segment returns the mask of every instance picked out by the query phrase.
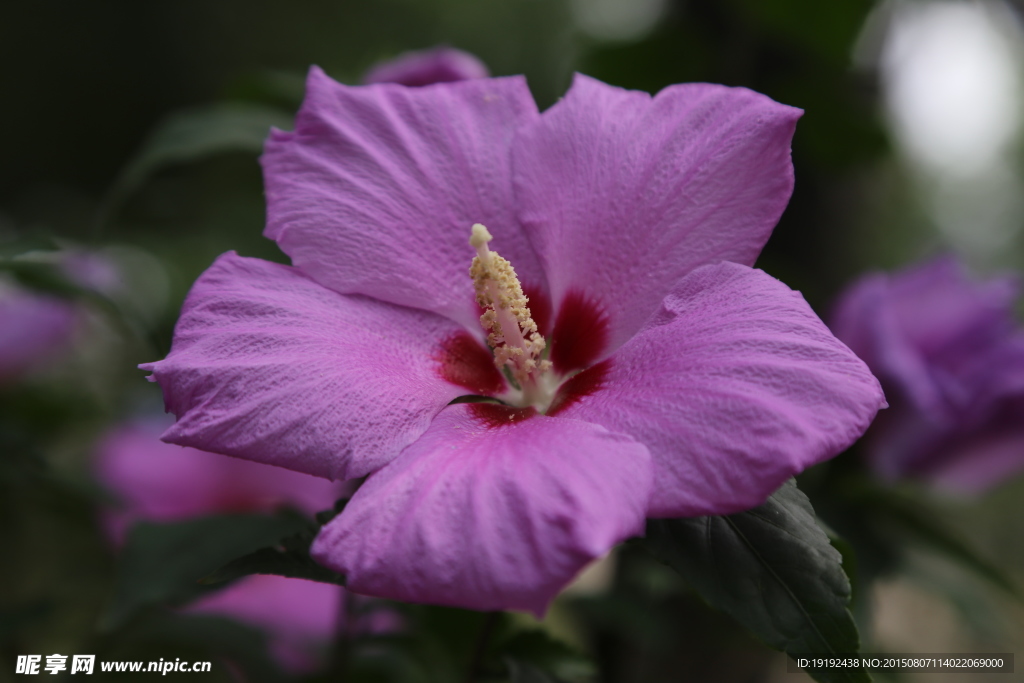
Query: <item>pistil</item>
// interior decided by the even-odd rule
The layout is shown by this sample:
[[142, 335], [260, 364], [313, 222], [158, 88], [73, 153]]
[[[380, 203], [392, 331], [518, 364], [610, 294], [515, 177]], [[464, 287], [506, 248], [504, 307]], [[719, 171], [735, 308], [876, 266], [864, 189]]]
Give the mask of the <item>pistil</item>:
[[480, 318], [481, 325], [488, 334], [488, 342], [493, 350], [496, 365], [501, 370], [507, 370], [522, 392], [521, 406], [535, 406], [543, 412], [549, 404], [554, 387], [549, 387], [551, 361], [541, 359], [546, 343], [530, 313], [528, 302], [514, 269], [508, 261], [488, 248], [488, 243], [493, 239], [486, 227], [478, 223], [473, 225], [469, 243], [478, 251], [469, 271], [474, 281], [477, 303], [486, 310]]

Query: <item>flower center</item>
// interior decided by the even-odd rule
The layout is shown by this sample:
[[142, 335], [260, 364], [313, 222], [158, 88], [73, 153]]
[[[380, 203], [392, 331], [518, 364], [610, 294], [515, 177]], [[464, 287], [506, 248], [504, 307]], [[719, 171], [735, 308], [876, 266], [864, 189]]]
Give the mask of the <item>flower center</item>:
[[543, 413], [550, 405], [558, 383], [551, 370], [551, 362], [543, 357], [547, 345], [532, 317], [526, 297], [514, 269], [507, 260], [488, 248], [487, 244], [493, 239], [486, 227], [478, 223], [473, 225], [469, 242], [477, 251], [469, 272], [473, 279], [477, 302], [485, 311], [479, 318], [493, 352], [496, 366], [508, 375], [516, 387], [516, 395], [508, 397], [511, 403], [520, 407], [532, 407]]

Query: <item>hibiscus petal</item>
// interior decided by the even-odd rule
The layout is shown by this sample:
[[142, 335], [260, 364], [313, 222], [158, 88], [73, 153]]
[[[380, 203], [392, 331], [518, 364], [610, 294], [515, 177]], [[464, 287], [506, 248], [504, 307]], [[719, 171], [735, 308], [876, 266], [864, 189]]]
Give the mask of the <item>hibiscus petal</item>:
[[793, 185], [790, 143], [800, 111], [745, 89], [703, 84], [673, 85], [654, 96], [613, 87], [579, 74], [565, 97], [517, 135], [513, 156], [514, 181], [521, 220], [542, 261], [556, 308], [568, 294], [581, 294], [597, 301], [610, 321], [607, 353], [622, 344], [638, 330], [680, 278], [698, 266], [723, 260], [752, 265], [789, 200]]
[[736, 264], [725, 262], [696, 270], [679, 283], [647, 326], [609, 359], [601, 386], [575, 398], [558, 415], [598, 423], [613, 431], [628, 434], [649, 448], [654, 465], [655, 487], [647, 516], [668, 517], [730, 513], [759, 505], [790, 476], [843, 450], [862, 434], [885, 401], [877, 381], [861, 361], [829, 332], [800, 295], [765, 273]]
[[830, 327], [836, 336], [868, 364], [883, 381], [894, 383], [915, 407], [925, 415], [925, 419], [939, 424], [950, 417], [940, 384], [933, 375], [923, 354], [909, 340], [901, 327], [901, 322], [893, 305], [888, 276], [881, 274], [875, 274], [864, 278], [845, 291], [832, 312]]
[[185, 303], [170, 354], [164, 361], [143, 365], [162, 387], [167, 407], [179, 420], [161, 437], [168, 442], [236, 456], [333, 479], [364, 476], [391, 460], [426, 429], [432, 417], [451, 400], [468, 391], [441, 379], [440, 342], [460, 328], [440, 316], [327, 290], [291, 267], [228, 253], [220, 257], [197, 281]]
[[542, 272], [513, 212], [509, 151], [515, 127], [537, 117], [536, 105], [522, 77], [471, 80], [414, 88], [388, 84], [352, 87], [339, 84], [314, 67], [307, 80], [307, 94], [293, 133], [273, 131], [263, 154], [268, 210], [267, 236], [277, 241], [296, 266], [328, 288], [347, 294], [362, 294], [393, 303], [433, 311], [459, 321], [472, 330], [478, 327], [472, 284], [467, 272], [474, 253], [468, 242], [472, 223], [484, 223], [496, 237], [492, 246], [512, 262], [525, 283], [544, 287]]
[[441, 604], [482, 610], [523, 609], [541, 615], [555, 595], [588, 563], [606, 553], [615, 543], [643, 532], [645, 508], [652, 483], [648, 450], [623, 435], [614, 434], [597, 425], [537, 415], [496, 425], [489, 404], [456, 404], [440, 413], [428, 431], [395, 461], [367, 479], [342, 513], [322, 530], [312, 548], [314, 559], [346, 575], [349, 588], [355, 592], [400, 600]]

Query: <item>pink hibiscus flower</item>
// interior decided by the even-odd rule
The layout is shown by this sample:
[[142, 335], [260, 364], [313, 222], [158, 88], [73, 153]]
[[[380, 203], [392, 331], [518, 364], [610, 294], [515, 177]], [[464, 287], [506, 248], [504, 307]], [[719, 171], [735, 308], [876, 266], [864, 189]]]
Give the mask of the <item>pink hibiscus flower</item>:
[[624, 539], [643, 533], [645, 518], [730, 513], [760, 504], [791, 475], [844, 449], [862, 433], [884, 402], [878, 383], [861, 361], [831, 334], [798, 293], [751, 266], [787, 203], [794, 183], [789, 144], [800, 112], [751, 91], [704, 84], [676, 85], [652, 96], [614, 88], [579, 74], [562, 101], [540, 114], [522, 77], [471, 80], [414, 88], [386, 84], [346, 88], [313, 68], [294, 133], [273, 131], [263, 156], [268, 204], [267, 234], [292, 258], [291, 267], [225, 253], [198, 280], [185, 303], [168, 359], [146, 365], [178, 420], [162, 438], [338, 480], [369, 476], [342, 513], [322, 529], [312, 549], [317, 561], [346, 575], [351, 590], [376, 596], [481, 609], [527, 609], [539, 614], [580, 569]]
[[868, 460], [875, 472], [885, 479], [920, 478], [952, 492], [979, 493], [1024, 470], [1024, 331], [1015, 320], [1014, 307], [1021, 286], [1015, 277], [999, 277], [984, 281], [973, 281], [959, 262], [947, 256], [889, 275], [875, 272], [851, 285], [840, 298], [831, 325], [836, 334], [856, 351], [881, 378], [894, 407], [872, 427], [866, 441]]

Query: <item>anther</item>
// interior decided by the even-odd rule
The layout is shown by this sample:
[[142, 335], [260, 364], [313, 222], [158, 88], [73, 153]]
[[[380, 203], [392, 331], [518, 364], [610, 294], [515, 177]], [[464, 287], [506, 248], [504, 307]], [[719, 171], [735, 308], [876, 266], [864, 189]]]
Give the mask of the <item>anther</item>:
[[480, 224], [474, 224], [469, 242], [478, 252], [469, 271], [474, 281], [477, 303], [486, 310], [480, 318], [481, 325], [488, 334], [488, 341], [494, 351], [496, 365], [501, 369], [508, 368], [530, 404], [529, 395], [535, 392], [538, 377], [549, 369], [551, 362], [541, 359], [546, 343], [531, 315], [526, 297], [511, 263], [486, 246], [493, 239], [486, 227]]

